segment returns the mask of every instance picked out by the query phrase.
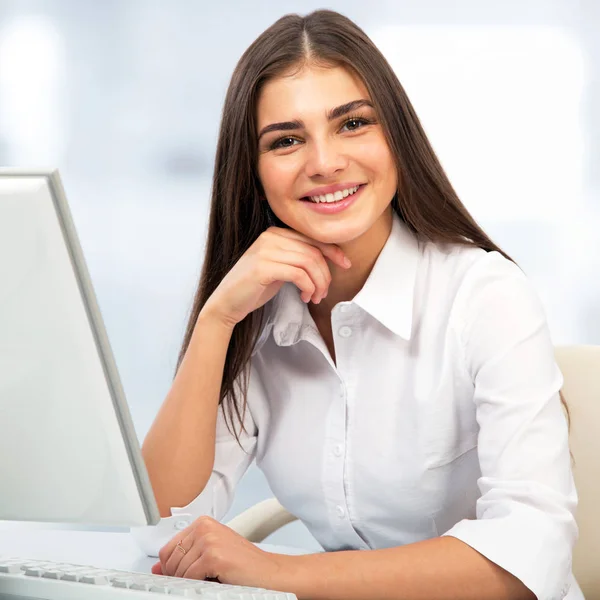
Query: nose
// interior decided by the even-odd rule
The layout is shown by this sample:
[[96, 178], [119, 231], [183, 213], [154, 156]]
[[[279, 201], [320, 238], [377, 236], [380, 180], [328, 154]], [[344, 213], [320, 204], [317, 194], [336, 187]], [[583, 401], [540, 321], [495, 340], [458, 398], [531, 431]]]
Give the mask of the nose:
[[326, 140], [313, 141], [309, 144], [305, 168], [307, 177], [318, 177], [327, 178], [345, 169], [348, 164], [347, 156], [342, 152], [336, 140], [324, 139]]

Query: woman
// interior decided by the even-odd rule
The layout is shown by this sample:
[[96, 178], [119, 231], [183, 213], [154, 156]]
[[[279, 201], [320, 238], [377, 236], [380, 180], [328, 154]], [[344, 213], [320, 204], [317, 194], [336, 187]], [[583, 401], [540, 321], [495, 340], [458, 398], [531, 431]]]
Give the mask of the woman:
[[[163, 520], [154, 532], [165, 543], [154, 572], [293, 592], [300, 598], [346, 599], [401, 598], [582, 598], [571, 572], [571, 552], [578, 533], [573, 514], [577, 500], [570, 465], [567, 422], [560, 403], [561, 375], [556, 365], [542, 307], [522, 272], [485, 234], [464, 208], [444, 173], [396, 76], [369, 38], [347, 18], [330, 11], [317, 11], [303, 18], [293, 14], [281, 18], [250, 46], [236, 67], [226, 96], [216, 158], [208, 241], [203, 271], [173, 385], [144, 443], [143, 452]], [[303, 521], [328, 553], [285, 557], [260, 550], [218, 522], [228, 510], [235, 486], [254, 458], [281, 503]]]

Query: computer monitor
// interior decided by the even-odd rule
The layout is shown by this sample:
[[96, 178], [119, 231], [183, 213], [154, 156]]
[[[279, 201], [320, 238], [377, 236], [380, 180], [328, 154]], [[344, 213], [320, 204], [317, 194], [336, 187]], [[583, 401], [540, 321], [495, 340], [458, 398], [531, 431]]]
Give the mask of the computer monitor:
[[111, 349], [58, 172], [30, 171], [0, 168], [0, 520], [45, 522], [124, 527], [156, 524], [160, 518]]

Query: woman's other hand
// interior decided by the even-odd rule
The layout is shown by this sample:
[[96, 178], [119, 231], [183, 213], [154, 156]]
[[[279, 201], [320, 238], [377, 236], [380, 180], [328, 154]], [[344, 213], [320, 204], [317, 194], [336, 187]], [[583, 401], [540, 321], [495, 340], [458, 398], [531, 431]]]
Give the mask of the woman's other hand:
[[275, 227], [271, 227], [264, 232], [244, 254], [225, 277], [206, 303], [203, 310], [219, 317], [223, 322], [232, 327], [274, 297], [285, 282], [292, 282], [300, 289], [302, 301], [307, 302], [319, 303], [327, 294], [331, 279], [331, 274], [326, 258], [343, 268], [350, 268], [350, 262], [338, 246], [315, 241], [293, 230]]
[[262, 550], [226, 526], [207, 516], [199, 518], [162, 548], [159, 553], [160, 561], [152, 567], [152, 573], [198, 580], [215, 579], [221, 583], [273, 589], [282, 568], [279, 555]]

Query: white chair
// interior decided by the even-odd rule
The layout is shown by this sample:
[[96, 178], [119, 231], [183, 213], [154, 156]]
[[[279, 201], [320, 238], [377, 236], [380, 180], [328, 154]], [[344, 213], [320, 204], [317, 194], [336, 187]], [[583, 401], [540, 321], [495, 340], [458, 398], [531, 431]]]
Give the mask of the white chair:
[[[577, 519], [580, 531], [579, 540], [574, 551], [573, 564], [574, 574], [587, 600], [600, 600], [600, 346], [566, 346], [556, 348], [556, 359], [564, 377], [563, 393], [570, 410], [571, 420], [570, 444], [574, 460], [574, 475], [579, 497]], [[232, 519], [227, 525], [252, 542], [259, 543], [278, 529], [297, 519], [286, 511], [276, 499], [272, 498], [259, 503]]]
[[248, 540], [255, 543], [261, 543], [270, 535], [285, 525], [298, 519], [291, 514], [274, 498], [271, 498], [260, 502], [241, 513], [227, 523], [228, 526]]

